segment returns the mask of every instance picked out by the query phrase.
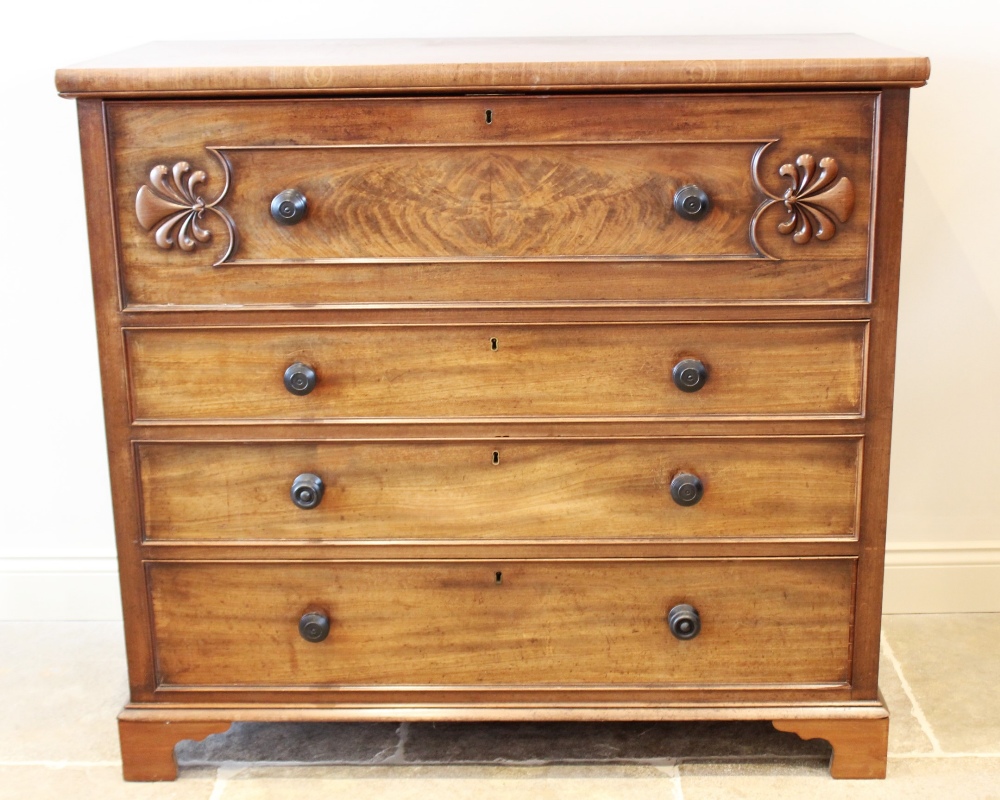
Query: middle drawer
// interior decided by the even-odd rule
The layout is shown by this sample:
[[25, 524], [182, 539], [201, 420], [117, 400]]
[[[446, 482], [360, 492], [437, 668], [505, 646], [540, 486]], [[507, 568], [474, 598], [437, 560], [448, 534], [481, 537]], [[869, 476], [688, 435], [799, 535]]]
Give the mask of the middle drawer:
[[149, 541], [286, 541], [440, 540], [465, 541], [645, 539], [666, 540], [702, 539], [849, 538], [856, 537], [862, 443], [858, 437], [786, 437], [778, 438], [680, 438], [553, 440], [262, 442], [145, 442], [138, 445], [145, 538]]
[[281, 420], [574, 417], [578, 418], [629, 417], [861, 416], [862, 412], [867, 323], [862, 320], [778, 323], [638, 323], [450, 325], [371, 325], [251, 328], [131, 329], [126, 332], [134, 420]]

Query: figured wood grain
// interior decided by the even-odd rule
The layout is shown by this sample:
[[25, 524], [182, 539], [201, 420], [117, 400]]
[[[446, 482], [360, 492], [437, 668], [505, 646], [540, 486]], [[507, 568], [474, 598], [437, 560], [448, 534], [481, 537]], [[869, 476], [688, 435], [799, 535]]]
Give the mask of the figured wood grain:
[[[237, 177], [227, 205], [241, 234], [235, 265], [258, 261], [307, 261], [311, 259], [411, 259], [566, 258], [596, 256], [611, 258], [682, 256], [757, 256], [747, 236], [750, 218], [762, 201], [747, 168], [760, 144], [754, 142], [714, 144], [622, 144], [486, 146], [395, 146], [330, 148], [244, 149], [223, 151]], [[278, 225], [271, 217], [267, 199], [284, 187], [295, 188], [308, 198], [307, 218], [293, 226]], [[712, 209], [701, 221], [679, 218], [671, 204], [680, 186], [699, 184], [712, 197]]]
[[824, 35], [604, 37], [293, 41], [289, 42], [155, 42], [57, 72], [56, 87], [65, 94], [200, 94], [225, 93], [299, 94], [349, 92], [452, 92], [485, 90], [546, 91], [561, 89], [726, 86], [792, 86], [805, 84], [920, 85], [929, 77], [929, 60], [851, 34]]
[[[856, 535], [861, 442], [857, 439], [665, 439], [559, 442], [494, 441], [476, 442], [209, 443], [143, 444], [138, 449], [143, 499], [144, 537], [154, 541], [379, 540], [638, 539], [845, 537]], [[319, 474], [326, 488], [320, 505], [302, 510], [290, 501], [289, 486], [299, 473]], [[672, 477], [683, 470], [698, 475], [706, 489], [702, 501], [685, 508], [672, 501], [669, 488]]]
[[[574, 685], [628, 683], [713, 685], [845, 681], [849, 675], [850, 600], [854, 582], [854, 560], [530, 562], [234, 563], [156, 563], [148, 566], [160, 685], [378, 685], [517, 684]], [[667, 629], [666, 612], [677, 603], [691, 603], [701, 612], [702, 632], [689, 642], [675, 639]], [[322, 643], [309, 643], [298, 635], [298, 618], [315, 610], [329, 615], [332, 631]]]
[[[539, 416], [679, 416], [856, 415], [861, 413], [866, 323], [754, 324], [467, 326], [394, 326], [250, 329], [129, 330], [127, 338], [135, 419], [196, 419], [471, 418]], [[710, 372], [706, 385], [695, 393], [681, 392], [671, 381], [671, 369], [683, 358], [700, 358]], [[307, 396], [292, 396], [282, 384], [284, 369], [296, 361], [308, 364], [317, 372], [317, 387]]]
[[[380, 302], [639, 300], [650, 301], [864, 299], [867, 283], [874, 93], [604, 97], [373, 99], [269, 101], [110, 103], [122, 269], [128, 305], [319, 305]], [[216, 152], [232, 163], [232, 184], [223, 208], [233, 217], [240, 241], [227, 265], [211, 266], [226, 255], [230, 239], [224, 223], [210, 213], [202, 221], [213, 239], [193, 252], [161, 249], [134, 215], [136, 194], [156, 165], [182, 160], [207, 173], [206, 202], [227, 183]], [[833, 240], [801, 246], [777, 231], [788, 215], [783, 204], [769, 201], [787, 188], [780, 166], [811, 150], [833, 156], [857, 189], [856, 208]], [[714, 199], [711, 212], [698, 222], [679, 219], [671, 207], [673, 192], [686, 182], [702, 185]], [[279, 226], [269, 215], [270, 198], [290, 187], [305, 192], [310, 206], [306, 218], [295, 226]], [[756, 242], [773, 260], [759, 256], [749, 240], [755, 210], [770, 202], [753, 227]]]

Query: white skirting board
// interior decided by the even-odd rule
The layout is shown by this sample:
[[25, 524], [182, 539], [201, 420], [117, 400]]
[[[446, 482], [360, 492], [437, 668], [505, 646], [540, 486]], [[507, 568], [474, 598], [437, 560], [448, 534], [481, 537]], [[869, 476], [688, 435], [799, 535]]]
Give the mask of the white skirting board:
[[[886, 556], [884, 612], [889, 614], [926, 613], [1000, 612], [1000, 541], [941, 543], [890, 543]], [[45, 558], [0, 557], [0, 621], [117, 620], [122, 617], [116, 562], [113, 557]]]
[[886, 614], [1000, 612], [1000, 541], [967, 541], [963, 542], [909, 542], [891, 543], [887, 546], [883, 610]]

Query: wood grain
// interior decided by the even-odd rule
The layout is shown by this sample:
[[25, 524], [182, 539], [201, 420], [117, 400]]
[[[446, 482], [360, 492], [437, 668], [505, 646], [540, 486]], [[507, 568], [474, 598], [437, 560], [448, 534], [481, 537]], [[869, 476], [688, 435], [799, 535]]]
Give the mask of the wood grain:
[[773, 721], [774, 727], [779, 730], [795, 733], [804, 740], [826, 739], [834, 748], [830, 764], [830, 776], [839, 779], [882, 779], [886, 778], [889, 720], [888, 715], [877, 719], [782, 719]]
[[152, 635], [148, 622], [148, 597], [138, 544], [141, 537], [140, 498], [135, 490], [137, 483], [136, 465], [130, 442], [128, 379], [125, 361], [125, 343], [120, 329], [122, 297], [118, 280], [114, 231], [109, 221], [113, 213], [112, 188], [108, 150], [105, 108], [99, 100], [83, 99], [77, 103], [87, 218], [87, 224], [108, 460], [124, 624], [130, 694], [131, 700], [149, 699], [153, 690]]
[[[607, 259], [757, 256], [747, 236], [750, 219], [763, 199], [750, 180], [749, 167], [759, 143], [712, 144], [627, 144], [463, 146], [400, 146], [223, 150], [236, 178], [226, 204], [241, 234], [234, 263], [418, 259], [429, 262], [454, 259], [603, 257]], [[307, 218], [292, 227], [278, 224], [270, 217], [269, 199], [285, 188], [295, 188], [307, 196]], [[675, 191], [695, 182], [711, 195], [712, 208], [705, 218], [693, 222], [679, 217], [672, 206]]]
[[[216, 686], [516, 684], [520, 685], [655, 684], [753, 684], [844, 681], [849, 675], [850, 600], [854, 583], [854, 561], [840, 560], [529, 562], [451, 562], [176, 564], [158, 563], [148, 566], [156, 638], [159, 684]], [[677, 603], [692, 603], [702, 615], [702, 632], [689, 642], [674, 639], [667, 628], [666, 612]], [[318, 644], [301, 639], [297, 626], [301, 614], [321, 610], [331, 618], [330, 637]]]
[[230, 728], [231, 722], [216, 721], [140, 720], [119, 718], [118, 723], [122, 760], [123, 779], [127, 781], [174, 781], [177, 776], [177, 765], [174, 750], [177, 743], [184, 740], [200, 741], [213, 734], [222, 733]]
[[[103, 389], [129, 664], [130, 700], [120, 725], [126, 779], [172, 779], [174, 743], [220, 731], [234, 719], [772, 719], [777, 728], [832, 741], [834, 776], [884, 776], [887, 713], [876, 693], [908, 91], [927, 78], [927, 60], [886, 51], [851, 36], [441, 42], [157, 45], [57, 76], [60, 90], [87, 95], [79, 109]], [[135, 199], [155, 166], [183, 163], [204, 172], [157, 245], [155, 231], [172, 217], [168, 197]], [[294, 185], [309, 196], [310, 213], [298, 227], [277, 228], [267, 213], [271, 196]], [[668, 202], [682, 182], [703, 185], [714, 205], [703, 221], [681, 224]], [[799, 174], [791, 211], [832, 210], [836, 225], [782, 236], [791, 172]], [[314, 512], [292, 507], [287, 486], [300, 471], [323, 473], [329, 493]], [[699, 505], [682, 509], [669, 500], [666, 483], [680, 468], [700, 474], [707, 490]], [[670, 382], [671, 366], [685, 356], [706, 361], [710, 380], [701, 392], [683, 395]], [[687, 643], [668, 634], [666, 611], [682, 601], [699, 607], [704, 631]], [[296, 359], [316, 367], [320, 386], [305, 398], [287, 394], [280, 375]], [[330, 614], [334, 631], [324, 643], [308, 644], [298, 635], [297, 620], [310, 609]], [[162, 247], [192, 216], [207, 227], [193, 247]], [[841, 183], [814, 185], [806, 167], [828, 157]]]
[[826, 35], [590, 37], [233, 42], [157, 42], [57, 72], [56, 87], [65, 94], [237, 94], [384, 93], [388, 92], [429, 93], [498, 90], [529, 92], [601, 88], [632, 89], [658, 87], [845, 85], [923, 84], [929, 74], [929, 60], [851, 34]]
[[880, 222], [876, 234], [873, 269], [871, 350], [868, 378], [870, 388], [861, 512], [863, 558], [860, 563], [857, 600], [857, 622], [854, 635], [855, 672], [855, 698], [869, 700], [877, 698], [880, 652], [880, 636], [889, 478], [902, 229], [909, 95], [908, 91], [886, 91], [880, 100], [879, 119], [879, 184], [877, 205]]
[[[254, 329], [131, 330], [127, 338], [135, 419], [268, 419], [313, 420], [341, 418], [512, 418], [532, 416], [647, 416], [663, 417], [811, 415], [859, 415], [861, 411], [866, 324], [846, 323], [535, 326], [396, 326]], [[670, 377], [673, 366], [685, 357], [703, 360], [710, 375], [704, 388], [691, 394], [677, 390]], [[317, 388], [304, 397], [290, 394], [281, 382], [286, 367], [297, 361], [311, 365], [318, 375]]]
[[[129, 305], [320, 305], [380, 302], [639, 300], [667, 302], [694, 301], [862, 299], [866, 296], [875, 95], [871, 93], [611, 97], [470, 98], [110, 103], [122, 272]], [[214, 200], [227, 182], [216, 152], [232, 163], [232, 185], [220, 206], [233, 216], [240, 241], [229, 263], [215, 268], [231, 241], [222, 220], [209, 213], [202, 220], [213, 239], [191, 252], [160, 248], [134, 214], [136, 195], [155, 166], [183, 161], [206, 172], [205, 201]], [[775, 261], [756, 254], [749, 235], [756, 209], [787, 188], [780, 166], [812, 150], [834, 157], [857, 189], [855, 212], [833, 240], [798, 246], [776, 228], [788, 215], [781, 203], [770, 203], [755, 225], [755, 240]], [[702, 185], [715, 200], [707, 217], [696, 222], [679, 219], [671, 207], [673, 192], [686, 182]], [[306, 219], [294, 226], [279, 226], [269, 215], [270, 198], [287, 188], [299, 188], [310, 200]], [[754, 164], [754, 152], [771, 143]]]
[[[608, 539], [716, 539], [856, 536], [861, 446], [859, 439], [714, 439], [535, 442], [500, 440], [480, 442], [205, 443], [145, 444], [139, 446], [145, 539], [156, 541], [259, 541]], [[296, 475], [306, 472], [321, 476], [326, 489], [319, 507], [301, 510], [290, 501], [289, 488]], [[674, 475], [683, 471], [696, 473], [706, 487], [703, 498], [696, 506], [682, 507], [671, 500], [669, 484]]]

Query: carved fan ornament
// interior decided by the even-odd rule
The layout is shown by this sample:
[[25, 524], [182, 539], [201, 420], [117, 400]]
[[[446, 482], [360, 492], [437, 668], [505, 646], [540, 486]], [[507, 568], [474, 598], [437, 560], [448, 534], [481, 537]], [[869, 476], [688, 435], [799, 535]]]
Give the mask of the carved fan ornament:
[[846, 176], [837, 181], [839, 170], [836, 160], [831, 157], [821, 158], [817, 176], [815, 158], [808, 153], [797, 157], [795, 164], [785, 164], [779, 169], [779, 174], [790, 179], [793, 185], [785, 191], [783, 201], [790, 217], [778, 225], [778, 231], [783, 234], [793, 234], [793, 241], [799, 244], [806, 244], [813, 236], [820, 241], [830, 240], [836, 233], [836, 222], [846, 223], [854, 209], [855, 195], [853, 184]]
[[213, 201], [207, 203], [200, 193], [200, 187], [206, 182], [207, 174], [202, 170], [191, 171], [191, 165], [185, 161], [178, 161], [171, 169], [164, 165], [157, 165], [150, 172], [149, 183], [140, 187], [136, 196], [136, 215], [141, 226], [147, 231], [155, 229], [154, 240], [161, 249], [170, 249], [176, 244], [182, 250], [188, 252], [195, 250], [199, 244], [207, 244], [211, 239], [212, 233], [201, 224], [206, 212], [213, 212], [223, 220], [229, 234], [229, 247], [216, 266], [229, 258], [236, 246], [236, 232], [234, 223], [226, 211], [218, 206], [228, 192], [230, 181], [228, 162], [216, 153], [223, 165], [226, 179], [223, 189]]
[[835, 157], [824, 157], [818, 161], [812, 154], [800, 154], [793, 163], [782, 164], [777, 173], [782, 177], [790, 180], [791, 186], [781, 195], [774, 194], [762, 185], [758, 171], [763, 153], [773, 142], [760, 147], [754, 158], [752, 176], [757, 189], [769, 198], [755, 212], [751, 225], [751, 239], [759, 253], [765, 254], [757, 241], [756, 228], [763, 212], [779, 203], [784, 204], [788, 217], [777, 225], [778, 234], [791, 235], [794, 243], [804, 245], [814, 239], [820, 242], [828, 241], [836, 235], [838, 228], [850, 219], [855, 205], [855, 187], [848, 177], [840, 175], [840, 169]]

